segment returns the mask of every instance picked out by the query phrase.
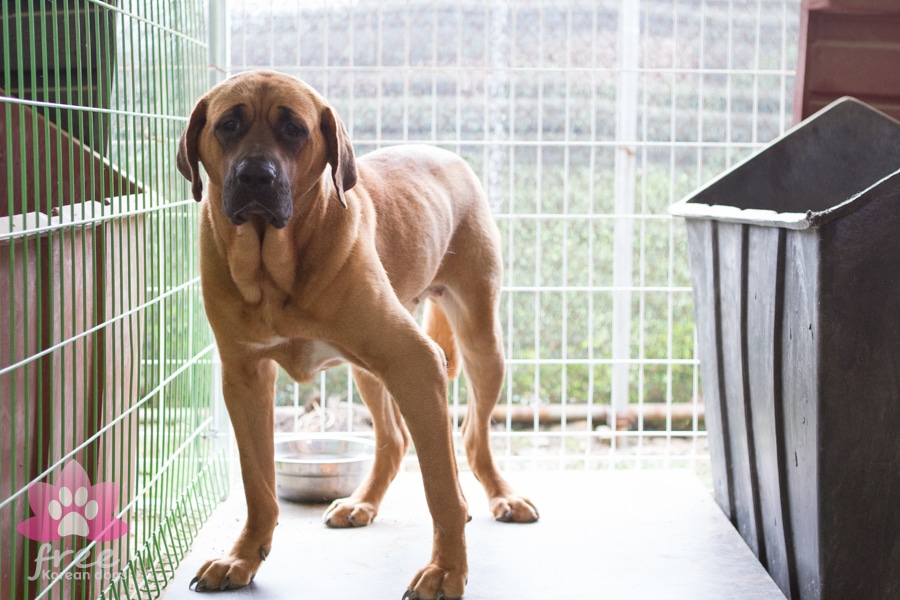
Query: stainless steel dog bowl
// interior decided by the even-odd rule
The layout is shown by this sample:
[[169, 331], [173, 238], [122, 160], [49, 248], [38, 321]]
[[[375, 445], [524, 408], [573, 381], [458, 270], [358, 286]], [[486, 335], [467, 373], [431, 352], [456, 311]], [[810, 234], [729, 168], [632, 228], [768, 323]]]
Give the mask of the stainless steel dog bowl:
[[347, 435], [325, 434], [299, 434], [275, 441], [276, 486], [278, 496], [289, 501], [314, 503], [327, 502], [350, 495], [370, 471], [373, 463], [375, 446], [373, 441]]

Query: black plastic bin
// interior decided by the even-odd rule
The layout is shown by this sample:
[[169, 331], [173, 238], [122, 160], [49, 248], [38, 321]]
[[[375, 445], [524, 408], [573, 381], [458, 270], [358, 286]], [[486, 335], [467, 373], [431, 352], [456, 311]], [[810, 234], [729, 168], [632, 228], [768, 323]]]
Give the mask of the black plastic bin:
[[716, 499], [789, 599], [900, 599], [900, 130], [898, 122], [853, 99], [845, 98], [823, 109], [764, 149], [670, 209], [686, 219], [702, 383]]

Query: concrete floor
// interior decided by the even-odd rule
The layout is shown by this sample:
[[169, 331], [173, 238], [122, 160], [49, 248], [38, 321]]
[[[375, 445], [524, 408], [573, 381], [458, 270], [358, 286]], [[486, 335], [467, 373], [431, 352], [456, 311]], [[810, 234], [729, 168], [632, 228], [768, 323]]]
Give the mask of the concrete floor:
[[[654, 600], [703, 599], [784, 600], [783, 596], [694, 475], [684, 471], [603, 471], [595, 472], [515, 472], [509, 479], [540, 508], [541, 520], [533, 525], [498, 524], [490, 518], [483, 492], [469, 472], [460, 477], [474, 518], [467, 527], [470, 575], [465, 600], [544, 600], [592, 598]], [[222, 593], [230, 600], [261, 600], [347, 598], [400, 599], [410, 578], [429, 559], [431, 528], [418, 473], [401, 473], [390, 489], [374, 524], [358, 530], [328, 530], [320, 520], [325, 507], [283, 503], [271, 554], [249, 587]], [[226, 551], [242, 525], [245, 508], [239, 489], [212, 515], [163, 596], [164, 600], [193, 600], [198, 597], [187, 586], [201, 563]]]

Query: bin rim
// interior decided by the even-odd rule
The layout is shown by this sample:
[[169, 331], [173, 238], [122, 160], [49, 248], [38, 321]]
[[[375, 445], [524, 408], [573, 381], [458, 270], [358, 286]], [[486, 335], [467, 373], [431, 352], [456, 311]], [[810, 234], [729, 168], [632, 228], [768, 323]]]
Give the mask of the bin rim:
[[688, 219], [713, 220], [734, 223], [802, 230], [817, 227], [837, 218], [844, 216], [862, 207], [877, 196], [876, 188], [891, 188], [890, 180], [898, 180], [893, 185], [900, 188], [900, 164], [898, 169], [841, 202], [821, 211], [791, 212], [782, 212], [764, 209], [743, 209], [735, 206], [698, 203], [691, 200], [755, 159], [770, 148], [811, 124], [818, 117], [839, 105], [850, 103], [860, 105], [894, 122], [899, 121], [849, 95], [836, 100], [789, 129], [772, 141], [721, 173], [669, 207], [668, 211], [670, 215]]
[[893, 191], [900, 192], [900, 168], [860, 192], [833, 206], [821, 211], [808, 211], [804, 213], [792, 212], [778, 212], [773, 210], [755, 209], [743, 209], [734, 206], [693, 203], [686, 199], [670, 206], [668, 211], [671, 215], [688, 219], [713, 220], [724, 222], [783, 228], [795, 230], [804, 230], [821, 226], [831, 221], [849, 214], [864, 206], [876, 198]]

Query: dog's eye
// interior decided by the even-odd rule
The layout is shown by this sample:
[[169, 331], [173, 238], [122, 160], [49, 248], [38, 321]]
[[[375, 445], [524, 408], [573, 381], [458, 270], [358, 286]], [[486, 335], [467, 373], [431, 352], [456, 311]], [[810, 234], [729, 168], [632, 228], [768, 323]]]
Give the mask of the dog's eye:
[[284, 128], [284, 132], [287, 137], [296, 139], [304, 137], [308, 134], [305, 128], [291, 123], [287, 123]]
[[239, 127], [239, 122], [235, 119], [230, 119], [225, 121], [218, 124], [217, 129], [219, 132], [228, 134], [233, 133], [237, 131]]

